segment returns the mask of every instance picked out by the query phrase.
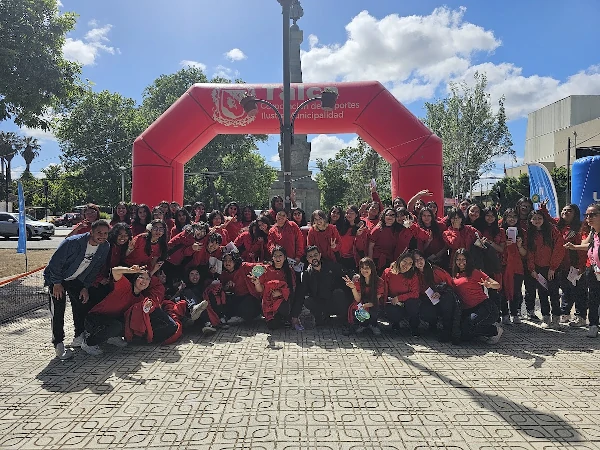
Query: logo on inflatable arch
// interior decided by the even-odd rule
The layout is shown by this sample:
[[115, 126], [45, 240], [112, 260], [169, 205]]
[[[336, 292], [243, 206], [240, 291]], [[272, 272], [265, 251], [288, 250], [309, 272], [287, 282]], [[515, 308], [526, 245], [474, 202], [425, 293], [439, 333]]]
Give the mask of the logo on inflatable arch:
[[255, 116], [247, 115], [240, 103], [246, 92], [250, 95], [255, 95], [254, 89], [243, 88], [239, 89], [222, 89], [216, 88], [212, 90], [212, 98], [214, 103], [213, 112], [213, 120], [225, 126], [230, 126], [237, 127], [247, 125], [255, 120]]

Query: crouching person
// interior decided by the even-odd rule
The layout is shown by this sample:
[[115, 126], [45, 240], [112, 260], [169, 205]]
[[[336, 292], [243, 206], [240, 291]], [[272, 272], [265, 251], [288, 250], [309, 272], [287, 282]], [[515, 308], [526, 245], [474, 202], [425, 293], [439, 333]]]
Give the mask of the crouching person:
[[487, 289], [500, 289], [500, 284], [478, 269], [474, 269], [472, 260], [468, 251], [462, 248], [455, 252], [452, 263], [453, 281], [455, 290], [461, 301], [462, 305], [461, 335], [463, 340], [468, 340], [478, 337], [484, 338], [488, 343], [493, 344], [498, 342], [503, 332], [502, 327], [496, 323], [499, 317], [499, 309], [495, 302], [490, 299], [487, 293]]
[[144, 334], [149, 342], [162, 342], [172, 335], [177, 332], [177, 324], [160, 308], [160, 304], [164, 298], [164, 287], [157, 278], [152, 282], [152, 275], [160, 269], [161, 263], [157, 263], [150, 274], [144, 267], [135, 266], [129, 267], [116, 267], [112, 269], [112, 276], [114, 280], [114, 288], [107, 296], [90, 311], [85, 320], [85, 338], [81, 348], [89, 354], [94, 355], [99, 355], [103, 353], [98, 345], [105, 342], [123, 348], [128, 343], [122, 338], [127, 334], [130, 340], [135, 335]]

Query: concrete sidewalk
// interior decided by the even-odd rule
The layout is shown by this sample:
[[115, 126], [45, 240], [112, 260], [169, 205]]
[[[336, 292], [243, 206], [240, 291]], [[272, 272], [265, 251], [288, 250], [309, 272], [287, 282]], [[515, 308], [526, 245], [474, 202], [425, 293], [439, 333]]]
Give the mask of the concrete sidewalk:
[[421, 448], [486, 449], [494, 448], [545, 449], [555, 448], [600, 449], [600, 340], [586, 338], [584, 329], [544, 330], [529, 324], [508, 326], [500, 343], [493, 347], [478, 343], [463, 347], [439, 343], [432, 337], [415, 338], [383, 332], [382, 336], [343, 337], [337, 327], [300, 332], [288, 330], [268, 334], [263, 323], [236, 326], [206, 338], [196, 331], [188, 332], [179, 344], [170, 346], [131, 345], [123, 350], [107, 346], [105, 355], [92, 358], [78, 349], [73, 360], [63, 362], [53, 359], [48, 312], [37, 310], [0, 326], [2, 353], [0, 364], [0, 449], [151, 448], [170, 449], [414, 449]]

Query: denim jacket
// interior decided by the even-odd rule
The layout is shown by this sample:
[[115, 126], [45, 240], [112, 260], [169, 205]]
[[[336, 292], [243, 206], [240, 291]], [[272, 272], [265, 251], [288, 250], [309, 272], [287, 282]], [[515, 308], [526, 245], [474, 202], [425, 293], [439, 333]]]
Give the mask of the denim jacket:
[[[46, 286], [50, 286], [61, 283], [75, 273], [85, 256], [90, 232], [72, 236], [67, 238], [60, 244], [50, 260], [44, 271], [44, 281]], [[110, 244], [107, 242], [100, 244], [89, 265], [77, 278], [87, 288], [91, 286], [102, 267], [105, 263], [110, 249]]]

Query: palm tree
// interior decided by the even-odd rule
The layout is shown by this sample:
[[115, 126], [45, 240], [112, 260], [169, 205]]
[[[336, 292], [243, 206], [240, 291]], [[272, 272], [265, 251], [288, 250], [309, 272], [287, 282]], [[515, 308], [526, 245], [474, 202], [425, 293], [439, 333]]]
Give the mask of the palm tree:
[[23, 142], [20, 136], [15, 133], [11, 132], [0, 132], [0, 156], [6, 163], [6, 183], [7, 187], [10, 187], [11, 181], [11, 161], [15, 154], [19, 152], [23, 146]]
[[39, 156], [39, 151], [41, 147], [36, 139], [32, 137], [26, 137], [23, 141], [23, 146], [21, 151], [21, 155], [26, 163], [26, 167], [25, 172], [30, 172], [30, 165], [35, 157]]

